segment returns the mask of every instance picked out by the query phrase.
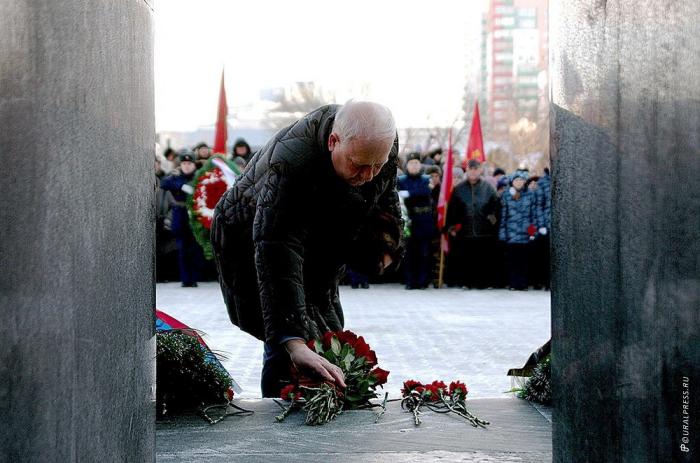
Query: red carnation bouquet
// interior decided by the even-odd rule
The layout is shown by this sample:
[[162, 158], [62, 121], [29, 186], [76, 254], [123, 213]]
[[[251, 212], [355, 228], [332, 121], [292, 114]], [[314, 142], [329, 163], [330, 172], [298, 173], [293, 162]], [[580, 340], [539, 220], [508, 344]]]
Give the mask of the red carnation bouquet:
[[421, 407], [440, 413], [454, 413], [466, 419], [475, 427], [479, 426], [484, 427], [490, 423], [477, 417], [468, 411], [466, 404], [468, 389], [466, 385], [459, 381], [452, 381], [448, 387], [442, 380], [424, 384], [413, 380], [407, 380], [402, 390], [402, 398], [401, 407], [413, 413], [415, 425], [420, 425], [421, 421], [419, 417]]
[[325, 424], [340, 414], [343, 410], [367, 408], [379, 406], [383, 409], [376, 419], [382, 416], [388, 395], [385, 395], [384, 402], [380, 405], [370, 403], [371, 399], [377, 398], [376, 387], [383, 387], [390, 373], [378, 367], [376, 354], [366, 342], [362, 336], [358, 336], [349, 330], [341, 332], [326, 332], [321, 339], [310, 340], [307, 346], [333, 364], [340, 367], [344, 373], [346, 388], [342, 391], [332, 382], [320, 381], [300, 375], [293, 369], [293, 383], [283, 388], [280, 395], [283, 400], [292, 402], [276, 419], [281, 422], [292, 410], [301, 409], [306, 412], [306, 424], [311, 425]]

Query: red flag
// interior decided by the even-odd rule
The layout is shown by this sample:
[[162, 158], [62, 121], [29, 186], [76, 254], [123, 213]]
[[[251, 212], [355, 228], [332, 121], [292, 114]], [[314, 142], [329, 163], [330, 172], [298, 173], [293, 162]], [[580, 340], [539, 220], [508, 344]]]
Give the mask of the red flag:
[[[452, 128], [449, 132], [448, 151], [446, 161], [444, 164], [444, 169], [437, 209], [437, 221], [438, 229], [441, 230], [445, 226], [447, 209], [447, 205], [450, 199], [452, 191], [454, 159], [452, 141]], [[441, 241], [443, 249], [447, 252], [448, 250], [446, 235], [441, 234]]]
[[466, 172], [467, 164], [470, 159], [475, 159], [482, 163], [486, 161], [483, 145], [483, 141], [478, 104], [476, 101], [467, 149], [465, 153], [465, 157], [463, 161], [463, 167]]
[[219, 99], [217, 119], [215, 133], [215, 139], [213, 149], [214, 154], [226, 154], [227, 128], [227, 105], [224, 81], [224, 71], [222, 70]]

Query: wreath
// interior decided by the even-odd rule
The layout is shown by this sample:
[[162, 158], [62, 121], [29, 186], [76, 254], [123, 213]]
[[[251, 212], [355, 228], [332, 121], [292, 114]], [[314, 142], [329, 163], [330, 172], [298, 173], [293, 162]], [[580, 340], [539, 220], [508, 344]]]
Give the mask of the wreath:
[[214, 210], [219, 200], [227, 190], [233, 186], [236, 178], [241, 172], [237, 165], [221, 156], [213, 156], [196, 172], [193, 179], [189, 184], [193, 189], [193, 194], [188, 197], [187, 206], [190, 224], [194, 237], [203, 250], [204, 257], [210, 261], [213, 257], [213, 251], [210, 240], [210, 233]]

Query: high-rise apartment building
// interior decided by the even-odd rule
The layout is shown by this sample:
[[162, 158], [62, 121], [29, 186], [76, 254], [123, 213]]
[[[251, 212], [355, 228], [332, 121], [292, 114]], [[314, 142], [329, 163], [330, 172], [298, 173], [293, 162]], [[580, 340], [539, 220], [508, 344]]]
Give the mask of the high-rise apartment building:
[[509, 141], [509, 131], [512, 125], [524, 118], [534, 122], [541, 120], [545, 117], [547, 91], [548, 45], [547, 0], [490, 0], [488, 10], [482, 17], [481, 53], [478, 92], [483, 128], [486, 139], [504, 144]]

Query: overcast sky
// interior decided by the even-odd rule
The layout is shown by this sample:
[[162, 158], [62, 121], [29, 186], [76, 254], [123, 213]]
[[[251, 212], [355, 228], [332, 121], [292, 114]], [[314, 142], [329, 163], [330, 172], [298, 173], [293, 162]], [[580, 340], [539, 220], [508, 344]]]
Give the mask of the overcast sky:
[[325, 87], [337, 89], [343, 98], [353, 96], [342, 91], [370, 82], [369, 98], [391, 107], [399, 126], [449, 125], [460, 114], [467, 74], [475, 72], [478, 66], [478, 46], [481, 13], [486, 6], [484, 0], [434, 0], [421, 2], [388, 0], [322, 1], [289, 1], [162, 0], [155, 3], [155, 78], [157, 130], [195, 130], [198, 126], [214, 124], [221, 68], [225, 66], [228, 103], [232, 110], [256, 100], [261, 88], [286, 85], [298, 81], [314, 81]]

